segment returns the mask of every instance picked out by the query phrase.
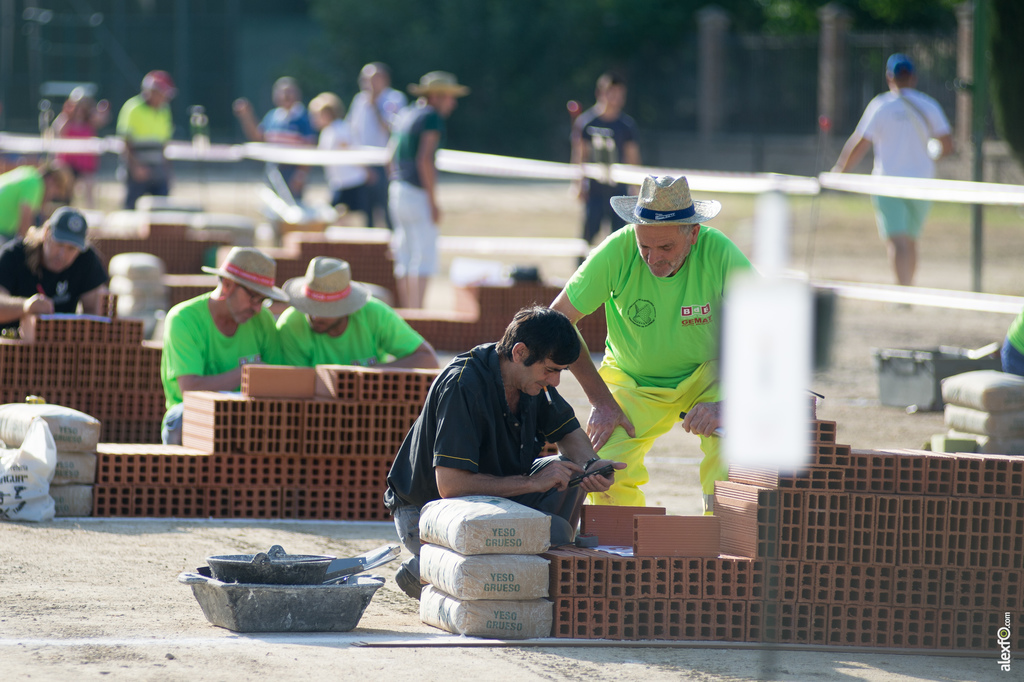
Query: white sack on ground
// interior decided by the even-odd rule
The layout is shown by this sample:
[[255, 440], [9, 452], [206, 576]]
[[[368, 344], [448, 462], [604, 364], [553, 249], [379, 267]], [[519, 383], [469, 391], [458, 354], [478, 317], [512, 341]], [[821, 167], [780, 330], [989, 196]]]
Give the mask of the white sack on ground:
[[550, 517], [538, 511], [504, 498], [489, 496], [468, 496], [466, 497], [435, 500], [422, 507], [420, 518], [420, 536], [422, 542], [443, 546], [465, 555], [486, 554], [540, 554], [550, 547]]
[[437, 545], [428, 544], [422, 546], [420, 556], [420, 578], [455, 598], [466, 600], [496, 599], [501, 600], [522, 600], [548, 597], [549, 587], [549, 560], [533, 555], [491, 554], [487, 555], [465, 556], [454, 551]]

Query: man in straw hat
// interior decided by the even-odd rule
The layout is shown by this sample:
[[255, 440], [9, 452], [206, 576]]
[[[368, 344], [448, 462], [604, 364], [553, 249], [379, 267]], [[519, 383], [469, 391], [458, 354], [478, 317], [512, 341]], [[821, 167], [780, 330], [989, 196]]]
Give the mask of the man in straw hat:
[[436, 198], [437, 173], [435, 163], [436, 150], [444, 145], [446, 120], [457, 106], [457, 99], [469, 94], [469, 88], [458, 83], [454, 75], [439, 70], [424, 75], [418, 84], [411, 84], [408, 90], [419, 98], [413, 105], [403, 110], [395, 124], [389, 144], [390, 160], [389, 210], [394, 230], [393, 247], [399, 307], [422, 308], [428, 277], [435, 274], [438, 266], [437, 241], [440, 212]]
[[288, 280], [282, 287], [290, 299], [291, 307], [282, 314], [277, 324], [285, 364], [310, 367], [323, 364], [364, 365], [384, 365], [412, 368], [436, 368], [440, 365], [431, 345], [389, 306], [371, 295], [369, 289], [361, 283], [352, 281], [350, 267], [346, 261], [327, 257], [316, 257], [310, 261], [305, 276]]
[[[401, 589], [414, 599], [420, 596], [419, 554], [420, 550], [419, 519], [421, 508], [432, 500], [473, 495], [487, 495], [507, 498], [551, 516], [551, 545], [573, 543], [584, 494], [606, 491], [614, 479], [613, 472], [600, 473], [605, 465], [620, 470], [625, 464], [602, 461], [595, 453], [572, 408], [556, 391], [562, 372], [581, 355], [580, 335], [562, 313], [537, 305], [518, 311], [498, 343], [483, 344], [456, 357], [433, 382], [422, 410], [398, 452], [388, 475], [384, 502], [392, 512], [399, 538], [413, 556], [404, 561], [394, 578]], [[545, 443], [557, 443], [560, 455], [540, 456]], [[570, 479], [589, 473], [575, 485]]]
[[686, 178], [646, 177], [637, 196], [615, 196], [610, 201], [617, 214], [631, 224], [607, 237], [578, 269], [552, 305], [575, 323], [604, 304], [608, 330], [604, 360], [599, 370], [594, 367], [587, 348], [570, 367], [593, 405], [587, 429], [594, 448], [604, 458], [628, 463], [608, 492], [591, 496], [592, 503], [643, 506], [646, 500], [639, 487], [650, 479], [643, 459], [657, 437], [667, 432], [685, 411], [682, 428], [700, 436], [704, 457], [699, 469], [706, 513], [711, 513], [715, 481], [727, 478], [727, 466], [721, 458], [719, 438], [712, 436], [720, 421], [717, 361], [721, 302], [726, 281], [733, 271], [750, 269], [750, 262], [721, 231], [699, 224], [716, 216], [722, 208], [718, 201], [692, 201]]
[[202, 271], [219, 276], [218, 286], [212, 291], [171, 307], [165, 320], [161, 372], [167, 407], [162, 429], [162, 439], [165, 444], [180, 444], [184, 391], [208, 390], [219, 391], [238, 391], [241, 384], [242, 365], [256, 363], [281, 364], [282, 360], [274, 317], [265, 305], [271, 301], [288, 302], [287, 294], [275, 285], [276, 261], [252, 247], [232, 247], [219, 269], [203, 266]]

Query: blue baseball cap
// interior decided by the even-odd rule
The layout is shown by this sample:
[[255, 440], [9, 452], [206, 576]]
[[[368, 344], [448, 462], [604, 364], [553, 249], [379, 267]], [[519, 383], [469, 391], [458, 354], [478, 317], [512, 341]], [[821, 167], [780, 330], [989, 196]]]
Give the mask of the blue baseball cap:
[[914, 72], [914, 66], [908, 57], [902, 53], [894, 53], [887, 59], [886, 70], [887, 75], [896, 76]]
[[87, 248], [86, 244], [87, 222], [84, 216], [74, 208], [66, 207], [59, 207], [52, 215], [49, 220], [51, 235], [54, 241], [73, 245], [82, 252]]

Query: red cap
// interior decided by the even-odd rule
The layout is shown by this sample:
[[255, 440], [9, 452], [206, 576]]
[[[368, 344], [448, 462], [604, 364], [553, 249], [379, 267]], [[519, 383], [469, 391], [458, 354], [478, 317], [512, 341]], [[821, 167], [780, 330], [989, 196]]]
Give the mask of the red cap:
[[160, 70], [154, 70], [146, 74], [142, 82], [142, 90], [156, 90], [160, 92], [167, 98], [173, 98], [177, 92], [176, 87], [172, 78], [166, 71]]

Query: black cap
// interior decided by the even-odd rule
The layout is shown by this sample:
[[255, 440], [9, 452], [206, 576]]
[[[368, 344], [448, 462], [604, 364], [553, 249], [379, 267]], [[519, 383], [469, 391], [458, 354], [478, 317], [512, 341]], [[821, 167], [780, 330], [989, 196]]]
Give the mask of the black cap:
[[87, 223], [85, 217], [76, 209], [68, 207], [62, 207], [55, 210], [49, 220], [52, 237], [55, 241], [74, 245], [81, 251], [86, 250], [86, 243]]

